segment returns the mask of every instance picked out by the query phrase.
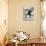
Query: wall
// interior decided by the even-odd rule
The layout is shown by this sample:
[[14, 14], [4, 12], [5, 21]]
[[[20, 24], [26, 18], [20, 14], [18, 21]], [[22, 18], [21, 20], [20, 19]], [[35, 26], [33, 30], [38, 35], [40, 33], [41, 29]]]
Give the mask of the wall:
[[[14, 33], [16, 33], [16, 31], [21, 30], [26, 31], [26, 32], [31, 34], [31, 38], [39, 38], [40, 36], [40, 22], [41, 18], [40, 7], [40, 0], [9, 0], [9, 13], [8, 22], [9, 20], [8, 27], [9, 32], [8, 30], [9, 36]], [[23, 7], [27, 7], [25, 6], [34, 6], [34, 17], [32, 21], [24, 21], [23, 18]]]

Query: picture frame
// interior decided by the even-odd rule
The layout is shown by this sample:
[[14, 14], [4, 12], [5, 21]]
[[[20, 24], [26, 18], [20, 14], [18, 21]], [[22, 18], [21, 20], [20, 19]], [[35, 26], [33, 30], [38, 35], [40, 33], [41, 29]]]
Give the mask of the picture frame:
[[34, 7], [30, 7], [32, 8], [23, 8], [23, 20], [26, 21], [31, 21], [33, 19], [34, 13]]

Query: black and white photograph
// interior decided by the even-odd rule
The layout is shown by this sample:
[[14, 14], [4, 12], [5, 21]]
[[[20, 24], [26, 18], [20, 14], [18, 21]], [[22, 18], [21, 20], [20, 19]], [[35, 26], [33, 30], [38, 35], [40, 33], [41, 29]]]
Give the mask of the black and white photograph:
[[26, 21], [31, 21], [33, 19], [34, 13], [34, 7], [30, 7], [32, 8], [23, 8], [23, 19]]

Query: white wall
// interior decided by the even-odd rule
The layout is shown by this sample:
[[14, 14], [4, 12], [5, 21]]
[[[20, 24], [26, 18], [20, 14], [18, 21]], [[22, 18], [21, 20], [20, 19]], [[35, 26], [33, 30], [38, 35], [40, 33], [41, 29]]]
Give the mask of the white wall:
[[[8, 22], [9, 20], [8, 26], [9, 32], [8, 30], [9, 36], [13, 34], [14, 33], [16, 33], [16, 31], [21, 30], [25, 31], [31, 34], [31, 38], [39, 38], [40, 36], [40, 26], [41, 18], [40, 5], [40, 0], [9, 0], [9, 13]], [[32, 21], [24, 21], [23, 18], [23, 7], [27, 7], [25, 6], [34, 6], [34, 10], [35, 14], [34, 12], [34, 17]]]

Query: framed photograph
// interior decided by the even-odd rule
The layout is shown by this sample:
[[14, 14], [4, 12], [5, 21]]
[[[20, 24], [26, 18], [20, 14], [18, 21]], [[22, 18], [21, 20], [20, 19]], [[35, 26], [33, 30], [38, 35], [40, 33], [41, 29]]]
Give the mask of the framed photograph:
[[26, 21], [31, 21], [33, 19], [34, 13], [34, 7], [30, 7], [32, 8], [23, 8], [23, 19]]

